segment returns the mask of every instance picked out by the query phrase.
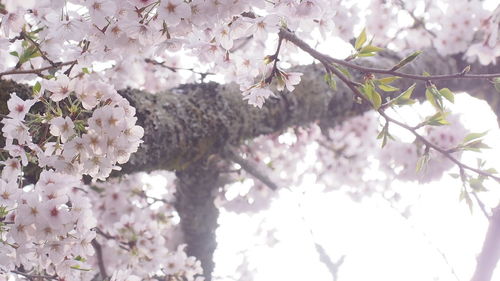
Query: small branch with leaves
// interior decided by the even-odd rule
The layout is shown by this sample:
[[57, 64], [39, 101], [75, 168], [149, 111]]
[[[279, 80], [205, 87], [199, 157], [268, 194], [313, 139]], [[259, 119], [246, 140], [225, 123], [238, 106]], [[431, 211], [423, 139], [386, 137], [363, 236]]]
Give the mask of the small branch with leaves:
[[[289, 41], [322, 63], [327, 73], [325, 80], [330, 86], [335, 87], [333, 76], [338, 77], [352, 92], [355, 98], [360, 102], [364, 101], [371, 105], [385, 120], [385, 125], [379, 137], [383, 139], [383, 146], [390, 137], [388, 129], [390, 122], [410, 132], [425, 148], [424, 156], [428, 158], [430, 150], [435, 150], [457, 165], [461, 171], [469, 170], [483, 177], [487, 177], [500, 182], [500, 178], [492, 173], [496, 173], [495, 169], [482, 170], [463, 163], [452, 155], [453, 151], [446, 150], [429, 141], [417, 131], [421, 127], [429, 125], [447, 125], [446, 114], [443, 104], [443, 98], [453, 102], [453, 93], [447, 88], [438, 90], [432, 82], [434, 80], [461, 79], [499, 79], [500, 73], [488, 74], [468, 74], [470, 66], [459, 73], [446, 75], [418, 75], [402, 73], [398, 70], [414, 60], [422, 52], [415, 52], [389, 69], [381, 69], [365, 67], [347, 61], [359, 56], [371, 56], [382, 49], [371, 46], [371, 42], [367, 43], [365, 30], [360, 34], [354, 45], [356, 53], [346, 60], [335, 59], [317, 51], [290, 31], [282, 28], [280, 32], [280, 37]], [[389, 116], [385, 111], [389, 107], [414, 103], [415, 101], [410, 98], [415, 85], [402, 92], [399, 96], [382, 104], [381, 95], [376, 91], [376, 87], [386, 92], [392, 92], [400, 90], [389, 83], [399, 78], [407, 78], [426, 82], [426, 98], [436, 109], [437, 113], [416, 126], [412, 127]], [[463, 147], [457, 147], [456, 150], [468, 150], [484, 148], [482, 142], [477, 139], [482, 136], [472, 136], [471, 140], [464, 140]], [[346, 68], [358, 70], [365, 74], [364, 83], [353, 81], [349, 72]], [[375, 80], [373, 73], [391, 75], [393, 76]], [[423, 165], [426, 161], [419, 161], [416, 168]]]

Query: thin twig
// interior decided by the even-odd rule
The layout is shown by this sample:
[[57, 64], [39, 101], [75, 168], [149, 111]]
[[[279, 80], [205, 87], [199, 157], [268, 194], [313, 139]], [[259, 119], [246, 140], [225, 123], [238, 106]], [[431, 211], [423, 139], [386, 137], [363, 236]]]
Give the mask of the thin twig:
[[21, 275], [30, 279], [36, 278], [52, 280], [56, 280], [58, 278], [55, 276], [45, 275], [41, 275], [31, 274], [24, 272], [16, 270], [12, 270], [11, 272], [15, 274], [17, 274]]
[[476, 200], [481, 210], [485, 217], [489, 220], [491, 219], [491, 215], [487, 212], [485, 204], [481, 201], [476, 192], [473, 191], [471, 192], [473, 196]]
[[230, 160], [240, 165], [242, 168], [244, 170], [256, 178], [267, 186], [273, 190], [278, 190], [279, 185], [272, 180], [264, 170], [264, 167], [255, 162], [243, 158], [236, 153], [232, 148], [228, 148], [224, 151], [224, 155]]
[[439, 80], [466, 79], [491, 79], [500, 77], [500, 73], [486, 74], [469, 74], [461, 72], [460, 73], [444, 75], [435, 75], [429, 76], [410, 74], [402, 73], [394, 70], [373, 68], [361, 66], [341, 59], [336, 59], [321, 53], [312, 48], [304, 41], [288, 30], [282, 28], [279, 33], [283, 38], [291, 42], [304, 51], [310, 54], [314, 58], [315, 58], [324, 64], [329, 64], [334, 63], [358, 70], [364, 73], [376, 73], [389, 75], [424, 81]]
[[209, 72], [201, 72], [197, 71], [193, 68], [185, 68], [177, 67], [166, 65], [164, 61], [163, 62], [159, 62], [155, 60], [147, 58], [144, 61], [147, 63], [165, 68], [175, 73], [179, 70], [189, 71], [195, 74], [197, 74], [201, 76], [201, 80], [203, 81], [206, 76], [212, 75], [216, 75], [215, 73]]
[[0, 72], [0, 78], [3, 76], [10, 75], [29, 74], [39, 74], [43, 71], [53, 69], [64, 66], [69, 65], [76, 63], [76, 59], [75, 61], [62, 62], [56, 63], [53, 65], [36, 69], [26, 70], [13, 70], [2, 72]]
[[51, 64], [51, 65], [55, 67], [57, 65], [52, 60], [48, 58], [45, 52], [41, 50], [39, 43], [35, 42], [30, 36], [23, 31], [22, 31], [20, 35], [31, 43], [38, 51], [42, 57], [44, 59]]
[[107, 239], [114, 240], [118, 242], [119, 243], [119, 247], [123, 249], [124, 250], [129, 251], [131, 250], [124, 245], [127, 245], [128, 247], [128, 244], [124, 242], [120, 241], [119, 240], [118, 238], [110, 235], [102, 231], [100, 228], [96, 227], [95, 229], [97, 234], [98, 234]]
[[108, 277], [104, 263], [101, 244], [100, 246], [96, 239], [93, 239], [91, 242], [92, 245], [95, 250], [99, 269], [102, 280], [104, 280]]
[[279, 60], [278, 58], [280, 51], [283, 39], [283, 38], [280, 33], [279, 36], [278, 43], [276, 51], [273, 55], [269, 56], [269, 60], [274, 61], [273, 64], [273, 66], [271, 72], [268, 77], [263, 81], [268, 84], [270, 84], [271, 83], [273, 78], [278, 71], [277, 64], [277, 63]]

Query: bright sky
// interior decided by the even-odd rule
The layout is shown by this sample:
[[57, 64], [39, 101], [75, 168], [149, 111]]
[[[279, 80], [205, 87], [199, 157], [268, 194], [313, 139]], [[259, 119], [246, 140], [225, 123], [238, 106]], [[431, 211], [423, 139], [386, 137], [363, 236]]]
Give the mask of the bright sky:
[[[305, 196], [286, 190], [282, 190], [270, 210], [252, 217], [222, 212], [218, 232], [217, 266], [215, 276], [222, 277], [227, 275], [242, 279], [234, 275], [234, 271], [241, 261], [241, 252], [249, 255], [250, 269], [256, 269], [255, 275], [247, 280], [270, 281], [282, 280], [293, 281], [313, 280], [319, 281], [332, 279], [325, 267], [321, 262], [314, 248], [314, 240], [324, 247], [333, 261], [345, 254], [345, 261], [339, 271], [339, 281], [381, 280], [386, 281], [420, 281], [435, 280], [446, 281], [469, 280], [475, 266], [475, 257], [481, 248], [488, 222], [476, 206], [471, 214], [466, 203], [458, 201], [461, 182], [446, 175], [441, 181], [424, 185], [396, 182], [392, 185], [403, 193], [403, 198], [413, 205], [410, 218], [406, 219], [379, 196], [356, 203], [340, 191], [325, 193], [311, 183]], [[498, 146], [500, 134], [494, 115], [486, 104], [465, 94], [456, 96], [456, 110], [463, 113], [463, 120], [466, 127], [475, 132], [489, 131], [486, 142], [492, 147]], [[266, 228], [275, 228], [274, 237], [280, 241], [273, 246], [262, 245], [267, 233], [256, 235], [259, 224], [264, 224]], [[497, 147], [481, 155], [492, 167], [500, 167], [500, 151]], [[489, 185], [492, 191], [480, 197], [490, 206], [495, 205], [500, 197], [498, 186]], [[470, 153], [466, 159], [474, 163], [478, 154]], [[217, 278], [214, 280], [234, 280], [230, 278]]]

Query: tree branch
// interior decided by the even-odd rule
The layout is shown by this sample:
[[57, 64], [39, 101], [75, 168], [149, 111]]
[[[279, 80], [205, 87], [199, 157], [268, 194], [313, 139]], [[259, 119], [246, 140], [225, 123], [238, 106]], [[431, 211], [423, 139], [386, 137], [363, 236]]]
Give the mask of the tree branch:
[[265, 171], [265, 166], [263, 167], [257, 163], [248, 159], [245, 159], [238, 154], [235, 150], [231, 148], [227, 148], [227, 149], [223, 151], [223, 155], [231, 161], [240, 165], [242, 169], [256, 178], [268, 187], [273, 190], [278, 190], [278, 184], [272, 179], [268, 176], [271, 171]]
[[184, 235], [184, 240], [187, 244], [187, 254], [195, 257], [200, 260], [204, 272], [205, 280], [210, 281], [212, 272], [215, 265], [213, 261], [213, 253], [216, 247], [216, 236], [215, 232], [218, 225], [217, 222], [219, 211], [213, 202], [217, 193], [218, 183], [218, 172], [213, 163], [203, 158], [202, 160], [192, 164], [186, 169], [176, 173], [178, 182], [176, 193], [176, 198], [175, 207], [181, 219], [180, 225]]
[[498, 261], [500, 258], [500, 204], [493, 211], [482, 249], [477, 259], [477, 265], [474, 273], [470, 281], [486, 281], [491, 280]]
[[102, 247], [96, 239], [93, 239], [91, 242], [96, 254], [97, 263], [98, 263], [99, 270], [102, 280], [106, 280], [106, 279], [108, 276], [106, 270], [106, 268], [104, 264], [102, 251]]

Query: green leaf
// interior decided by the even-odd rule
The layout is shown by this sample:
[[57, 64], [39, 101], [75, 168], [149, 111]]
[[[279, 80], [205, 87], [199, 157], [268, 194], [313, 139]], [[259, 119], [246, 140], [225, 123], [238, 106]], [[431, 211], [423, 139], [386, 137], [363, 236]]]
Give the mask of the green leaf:
[[32, 89], [35, 94], [38, 94], [40, 92], [41, 88], [41, 84], [38, 82], [36, 82], [34, 86], [33, 85]]
[[22, 64], [28, 61], [33, 58], [41, 56], [41, 55], [36, 48], [37, 47], [31, 46], [24, 50], [24, 51], [19, 57], [19, 63]]
[[435, 85], [430, 85], [432, 86], [427, 87], [425, 94], [428, 101], [433, 105], [435, 109], [442, 112], [444, 109], [441, 93], [438, 91]]
[[372, 104], [375, 109], [379, 109], [382, 103], [382, 99], [379, 93], [375, 91], [372, 85], [368, 83], [363, 85], [363, 92], [369, 101], [371, 101]]
[[466, 190], [462, 190], [460, 196], [460, 201], [465, 200], [469, 208], [471, 213], [473, 212], [473, 204], [472, 200], [470, 196]]
[[437, 113], [427, 118], [426, 117], [425, 124], [433, 126], [438, 126], [447, 125], [451, 124], [446, 120], [446, 118], [448, 114], [447, 112], [437, 112]]
[[497, 174], [498, 173], [496, 169], [494, 168], [490, 168], [484, 171], [491, 174]]
[[426, 89], [425, 94], [427, 101], [429, 101], [433, 106], [434, 107], [436, 108], [437, 106], [437, 104], [434, 96], [429, 89]]
[[489, 132], [487, 131], [486, 131], [482, 133], [470, 133], [464, 137], [463, 141], [461, 142], [464, 143], [464, 144], [476, 139], [478, 139], [483, 137]]
[[392, 137], [389, 133], [389, 122], [386, 122], [383, 128], [379, 134], [378, 133], [377, 139], [382, 139], [382, 142], [381, 147], [383, 148], [387, 143], [387, 141], [389, 137], [392, 139]]
[[73, 269], [81, 271], [90, 271], [93, 269], [80, 268], [80, 266], [78, 265], [73, 265], [75, 266], [70, 266], [71, 269]]
[[394, 99], [393, 99], [392, 103], [399, 105], [412, 104], [416, 102], [410, 98], [415, 88], [416, 84], [414, 83], [407, 89]]
[[366, 28], [363, 28], [362, 32], [360, 34], [357, 38], [355, 42], [354, 48], [357, 50], [359, 50], [366, 41], [367, 38], [366, 33]]
[[394, 71], [398, 69], [399, 69], [412, 61], [419, 55], [423, 52], [421, 51], [416, 51], [410, 55], [402, 60], [392, 68], [391, 67], [390, 71]]
[[482, 148], [483, 149], [490, 149], [490, 147], [482, 142], [482, 140], [476, 140], [461, 146], [460, 147], [464, 150], [472, 151], [476, 152], [480, 152]]
[[375, 56], [375, 53], [360, 53], [356, 56], [361, 57], [368, 57]]
[[78, 255], [78, 256], [74, 258], [74, 260], [82, 262], [86, 262], [86, 259]]
[[391, 92], [399, 90], [399, 88], [394, 87], [390, 85], [381, 84], [377, 86], [382, 90], [386, 92]]
[[483, 180], [478, 178], [472, 178], [469, 180], [469, 184], [474, 191], [479, 192], [487, 191], [483, 184]]
[[16, 57], [19, 57], [19, 55], [17, 51], [13, 51], [8, 54], [10, 54]]
[[324, 79], [328, 86], [335, 91], [336, 89], [337, 91], [336, 80], [334, 79], [334, 75], [330, 73], [326, 73], [324, 76]]
[[378, 81], [382, 84], [389, 84], [398, 79], [400, 79], [400, 77], [394, 76], [391, 76], [383, 78], [376, 80]]
[[394, 99], [393, 99], [391, 103], [398, 105], [412, 104], [416, 102], [410, 98], [413, 93], [413, 90], [415, 90], [415, 83], [412, 84], [414, 85], [412, 85], [398, 96]]
[[369, 53], [373, 53], [377, 52], [382, 51], [385, 49], [376, 46], [370, 45], [363, 47], [359, 52], [360, 54]]
[[421, 171], [425, 170], [427, 164], [430, 159], [429, 153], [428, 155], [427, 153], [419, 157], [419, 158], [416, 165], [416, 171], [417, 173]]
[[379, 109], [382, 103], [382, 99], [380, 94], [378, 92], [374, 91], [373, 94], [373, 100], [372, 98], [373, 105], [375, 109]]
[[500, 77], [496, 77], [498, 78], [494, 78], [493, 81], [495, 89], [499, 92], [500, 92]]
[[454, 95], [452, 91], [447, 88], [441, 88], [443, 89], [439, 90], [439, 93], [452, 103], [454, 103]]

